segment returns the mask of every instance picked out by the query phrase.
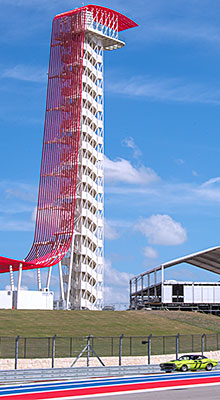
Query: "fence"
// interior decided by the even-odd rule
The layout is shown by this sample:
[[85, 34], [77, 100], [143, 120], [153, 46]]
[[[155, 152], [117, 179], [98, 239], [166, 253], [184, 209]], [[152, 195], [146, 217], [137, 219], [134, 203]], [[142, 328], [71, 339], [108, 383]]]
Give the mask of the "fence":
[[[15, 359], [15, 368], [17, 368], [17, 359], [51, 358], [53, 367], [55, 358], [76, 358], [81, 353], [83, 349], [87, 350], [81, 355], [88, 358], [95, 356], [95, 352], [100, 357], [119, 357], [119, 365], [121, 365], [121, 357], [128, 356], [148, 356], [148, 364], [150, 364], [150, 355], [174, 354], [178, 357], [178, 353], [201, 353], [211, 351], [220, 350], [220, 333], [215, 334], [191, 335], [156, 336], [149, 335], [147, 336], [126, 336], [122, 335], [119, 337], [60, 337], [55, 335], [52, 337], [0, 337], [0, 359]], [[86, 348], [89, 342], [89, 349]]]

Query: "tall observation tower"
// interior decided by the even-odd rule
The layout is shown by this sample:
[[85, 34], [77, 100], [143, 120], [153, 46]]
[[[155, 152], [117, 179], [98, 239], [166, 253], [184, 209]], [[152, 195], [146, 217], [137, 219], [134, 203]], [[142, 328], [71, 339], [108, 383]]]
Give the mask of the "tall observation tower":
[[[119, 49], [126, 44], [119, 39], [119, 32], [137, 25], [134, 22], [122, 15], [112, 10], [92, 5], [56, 16], [55, 20], [65, 19], [72, 15], [84, 20], [85, 31], [84, 35], [83, 54], [81, 117], [76, 195], [74, 232], [71, 246], [63, 260], [59, 263], [61, 299], [66, 308], [79, 309], [83, 308], [94, 309], [101, 309], [103, 304], [104, 247], [104, 143], [104, 120], [103, 67], [103, 51]], [[72, 66], [67, 59], [66, 68], [71, 70]], [[71, 32], [77, 41], [78, 32]]]
[[[60, 292], [60, 307], [67, 309], [102, 309], [103, 299], [104, 252], [103, 248], [104, 234], [103, 222], [104, 197], [104, 131], [103, 92], [103, 51], [119, 49], [125, 45], [118, 37], [119, 32], [137, 26], [137, 24], [120, 13], [100, 6], [89, 5], [56, 16], [53, 20], [50, 53], [44, 133], [35, 232], [32, 247], [24, 260], [17, 260], [0, 256], [0, 273], [10, 272], [11, 291], [9, 296], [5, 292], [0, 293], [0, 307], [7, 296], [7, 308], [40, 308], [51, 308], [53, 293], [49, 291], [52, 267], [59, 264]], [[38, 292], [21, 291], [21, 282], [22, 270], [37, 269]], [[46, 287], [41, 286], [41, 268], [48, 268]], [[15, 290], [13, 275], [14, 271], [19, 271], [17, 289]], [[47, 306], [46, 293], [50, 298], [50, 304]]]

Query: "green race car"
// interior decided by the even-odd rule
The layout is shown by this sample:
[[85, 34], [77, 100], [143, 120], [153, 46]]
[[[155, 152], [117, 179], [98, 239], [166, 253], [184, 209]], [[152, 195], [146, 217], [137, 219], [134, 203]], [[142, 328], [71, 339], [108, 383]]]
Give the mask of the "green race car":
[[216, 360], [210, 359], [202, 355], [184, 355], [176, 359], [165, 363], [161, 363], [160, 366], [161, 370], [165, 371], [166, 372], [171, 372], [176, 370], [179, 371], [185, 372], [188, 370], [194, 371], [200, 369], [206, 369], [207, 371], [211, 371], [213, 367], [214, 367], [218, 364], [218, 360]]

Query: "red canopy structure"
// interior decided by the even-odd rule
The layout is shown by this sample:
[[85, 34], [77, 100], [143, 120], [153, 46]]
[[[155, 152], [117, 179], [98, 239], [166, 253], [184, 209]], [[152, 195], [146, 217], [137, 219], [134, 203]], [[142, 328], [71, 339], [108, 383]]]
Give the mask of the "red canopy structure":
[[108, 8], [100, 6], [94, 5], [86, 5], [86, 6], [63, 13], [58, 15], [54, 17], [54, 20], [72, 15], [79, 12], [86, 11], [92, 12], [94, 21], [99, 23], [103, 25], [111, 27], [111, 21], [117, 20], [117, 30], [118, 32], [131, 28], [138, 26], [135, 22], [122, 14], [118, 12]]
[[11, 266], [15, 272], [21, 264], [23, 269], [50, 267], [56, 264], [63, 259], [71, 243], [74, 229], [75, 202], [76, 194], [78, 154], [79, 147], [81, 111], [83, 60], [86, 15], [88, 11], [92, 16], [95, 24], [104, 25], [112, 30], [121, 31], [138, 25], [134, 21], [115, 11], [99, 6], [89, 5], [56, 16], [53, 21], [50, 51], [48, 79], [45, 122], [38, 199], [34, 239], [30, 251], [24, 260], [17, 260], [0, 257], [0, 273], [9, 272]]

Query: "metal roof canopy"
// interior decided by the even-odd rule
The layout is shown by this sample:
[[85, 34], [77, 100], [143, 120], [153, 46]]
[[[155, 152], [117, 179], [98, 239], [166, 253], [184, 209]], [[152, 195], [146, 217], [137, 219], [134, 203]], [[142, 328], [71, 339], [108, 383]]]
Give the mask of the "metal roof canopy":
[[183, 263], [187, 263], [195, 266], [209, 271], [218, 274], [220, 274], [220, 246], [215, 247], [211, 248], [195, 253], [176, 259], [170, 261], [162, 264], [161, 265], [143, 273], [133, 278], [132, 279], [146, 275], [162, 269], [162, 266], [164, 269]]

